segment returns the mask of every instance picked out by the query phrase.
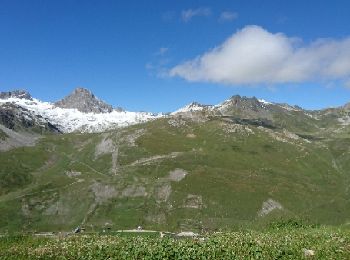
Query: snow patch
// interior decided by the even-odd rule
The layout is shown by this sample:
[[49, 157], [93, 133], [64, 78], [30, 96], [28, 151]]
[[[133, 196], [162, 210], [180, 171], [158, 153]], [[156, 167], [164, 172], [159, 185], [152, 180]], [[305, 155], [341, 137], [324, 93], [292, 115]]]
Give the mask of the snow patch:
[[264, 104], [267, 105], [271, 105], [274, 104], [263, 99], [258, 99], [259, 102]]

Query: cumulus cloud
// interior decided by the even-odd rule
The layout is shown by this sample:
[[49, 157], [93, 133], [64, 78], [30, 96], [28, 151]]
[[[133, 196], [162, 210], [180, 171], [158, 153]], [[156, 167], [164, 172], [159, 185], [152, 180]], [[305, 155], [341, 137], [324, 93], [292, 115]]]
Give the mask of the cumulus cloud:
[[235, 12], [227, 11], [225, 11], [221, 13], [219, 19], [220, 22], [227, 22], [232, 21], [238, 18], [238, 14]]
[[187, 22], [189, 22], [193, 17], [198, 16], [210, 16], [211, 14], [211, 9], [206, 7], [202, 7], [195, 9], [191, 9], [183, 10], [181, 13], [181, 17], [182, 21]]
[[242, 84], [266, 84], [293, 83], [324, 80], [340, 80], [349, 81], [350, 77], [350, 38], [338, 40], [332, 39], [318, 39], [308, 44], [304, 43], [299, 39], [288, 37], [281, 33], [271, 33], [258, 26], [248, 26], [234, 34], [219, 46], [191, 60], [189, 60], [170, 69], [169, 76], [178, 76], [190, 81], [202, 81], [220, 83], [233, 85]]

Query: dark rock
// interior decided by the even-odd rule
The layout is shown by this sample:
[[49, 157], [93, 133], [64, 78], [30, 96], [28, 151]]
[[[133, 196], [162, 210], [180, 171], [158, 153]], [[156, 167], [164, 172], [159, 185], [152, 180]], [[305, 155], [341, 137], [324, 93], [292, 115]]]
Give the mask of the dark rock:
[[20, 98], [25, 99], [32, 100], [32, 98], [28, 91], [22, 90], [13, 90], [15, 91], [4, 92], [0, 92], [0, 99], [16, 98]]
[[25, 130], [41, 133], [49, 132], [54, 133], [58, 133], [60, 132], [57, 127], [53, 125], [47, 120], [38, 115], [36, 115], [32, 112], [22, 107], [12, 103], [5, 103], [0, 106], [0, 124], [4, 125], [5, 127], [15, 131], [27, 131]]

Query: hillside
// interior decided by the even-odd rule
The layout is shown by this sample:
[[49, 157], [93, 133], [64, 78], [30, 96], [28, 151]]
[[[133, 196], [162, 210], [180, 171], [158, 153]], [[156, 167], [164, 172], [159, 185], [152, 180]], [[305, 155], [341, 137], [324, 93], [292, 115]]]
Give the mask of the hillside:
[[303, 217], [319, 223], [334, 225], [348, 224], [350, 211], [349, 174], [349, 127], [338, 118], [347, 116], [344, 108], [318, 111], [307, 111], [294, 107], [235, 96], [219, 106], [203, 106], [199, 104], [177, 111], [171, 115], [142, 123], [101, 133], [86, 133], [44, 134], [35, 146], [18, 148], [1, 153], [0, 162], [0, 232], [25, 230], [30, 231], [50, 231], [69, 230], [82, 225], [88, 230], [100, 231], [107, 225], [115, 229], [129, 229], [140, 225], [147, 229], [168, 230], [205, 230], [234, 229], [240, 226], [254, 227], [266, 223], [275, 218]]

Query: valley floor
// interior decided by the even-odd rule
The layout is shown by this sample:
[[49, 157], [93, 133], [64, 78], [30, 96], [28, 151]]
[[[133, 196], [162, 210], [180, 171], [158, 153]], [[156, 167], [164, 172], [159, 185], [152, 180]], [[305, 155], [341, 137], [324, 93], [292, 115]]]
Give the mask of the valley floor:
[[146, 235], [120, 235], [75, 235], [60, 237], [6, 236], [0, 238], [0, 259], [7, 259], [135, 259], [263, 259], [350, 259], [350, 231], [323, 227], [313, 228], [276, 228], [263, 231], [243, 231], [227, 233], [217, 233], [189, 239], [177, 239], [173, 237], [160, 237], [158, 232]]

